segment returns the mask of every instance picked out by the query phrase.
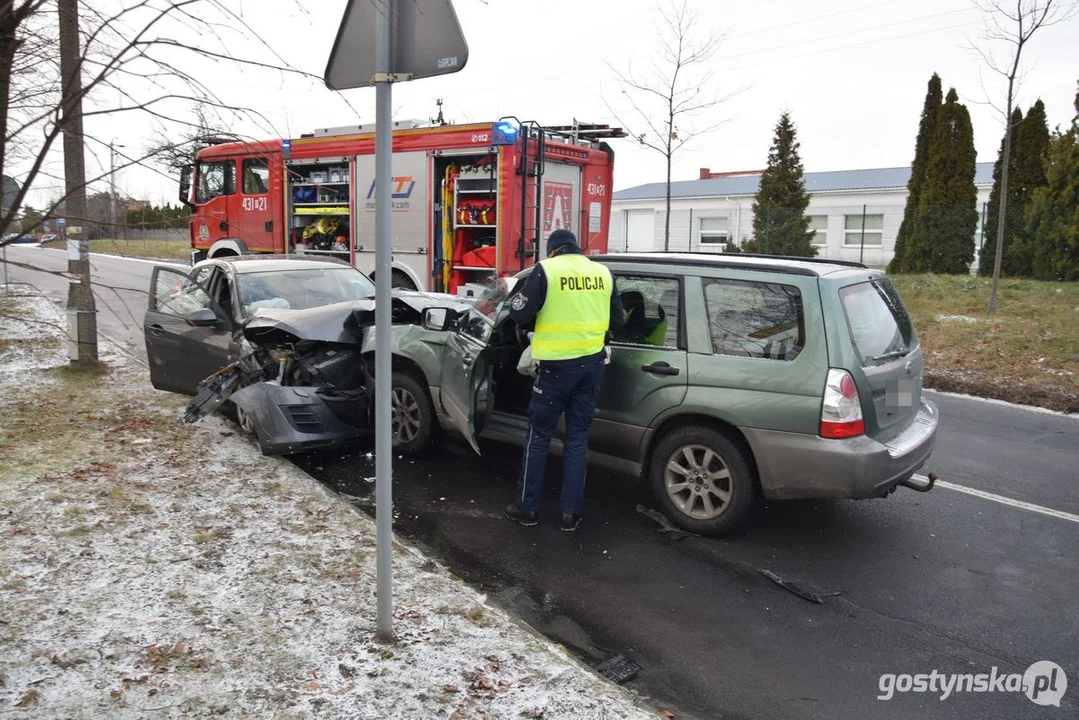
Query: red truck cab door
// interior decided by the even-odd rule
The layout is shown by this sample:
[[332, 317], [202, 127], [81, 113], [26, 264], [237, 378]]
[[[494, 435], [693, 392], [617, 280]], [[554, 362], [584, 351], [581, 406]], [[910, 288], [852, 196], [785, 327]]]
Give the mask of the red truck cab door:
[[195, 209], [191, 216], [193, 245], [201, 249], [206, 249], [219, 239], [233, 236], [230, 232], [230, 216], [229, 209], [230, 201], [236, 196], [236, 164], [233, 158], [202, 159], [197, 164], [194, 199]]
[[229, 210], [230, 225], [232, 229], [231, 237], [239, 238], [251, 252], [281, 252], [285, 249], [275, 238], [283, 238], [287, 228], [281, 227], [282, 179], [282, 165], [280, 155], [268, 154], [243, 157], [239, 159], [240, 176], [239, 191], [232, 201]]

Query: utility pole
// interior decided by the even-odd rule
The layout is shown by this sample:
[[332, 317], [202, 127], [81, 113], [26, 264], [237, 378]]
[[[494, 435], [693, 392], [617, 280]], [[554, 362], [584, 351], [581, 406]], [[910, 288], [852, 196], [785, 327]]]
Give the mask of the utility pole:
[[69, 359], [72, 366], [87, 367], [97, 364], [98, 359], [96, 313], [90, 279], [89, 255], [85, 229], [86, 213], [85, 172], [82, 102], [81, 59], [78, 7], [78, 0], [58, 0], [60, 55], [62, 82], [61, 108], [62, 112], [65, 188], [65, 216], [69, 221], [67, 229], [77, 236], [77, 240], [67, 239], [70, 281], [67, 305], [69, 344]]
[[115, 173], [115, 155], [114, 140], [110, 140], [109, 147], [109, 156], [110, 170], [109, 174], [110, 196], [110, 236], [115, 239], [117, 224], [117, 209], [116, 196]]

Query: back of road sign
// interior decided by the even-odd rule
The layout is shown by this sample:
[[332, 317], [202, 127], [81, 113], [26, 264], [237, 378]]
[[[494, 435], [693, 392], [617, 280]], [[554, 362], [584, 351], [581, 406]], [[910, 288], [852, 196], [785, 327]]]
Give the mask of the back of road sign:
[[376, 72], [375, 53], [377, 14], [389, 12], [393, 19], [393, 74], [407, 76], [400, 79], [416, 79], [453, 73], [462, 69], [468, 58], [468, 48], [451, 0], [349, 0], [325, 72], [325, 82], [329, 88], [337, 90], [369, 86]]

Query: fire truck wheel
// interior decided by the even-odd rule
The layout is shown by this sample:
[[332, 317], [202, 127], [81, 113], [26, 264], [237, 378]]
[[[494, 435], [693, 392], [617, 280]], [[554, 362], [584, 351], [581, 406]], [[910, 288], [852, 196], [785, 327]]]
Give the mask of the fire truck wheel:
[[408, 290], [416, 290], [417, 288], [407, 274], [399, 270], [393, 270], [391, 277], [391, 288], [400, 288]]

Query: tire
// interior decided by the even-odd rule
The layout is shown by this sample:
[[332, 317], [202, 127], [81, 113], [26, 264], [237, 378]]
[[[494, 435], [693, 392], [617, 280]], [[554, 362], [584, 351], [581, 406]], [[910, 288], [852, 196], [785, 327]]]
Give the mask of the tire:
[[670, 431], [659, 442], [652, 455], [649, 471], [649, 479], [655, 499], [664, 513], [680, 528], [700, 535], [719, 536], [729, 534], [740, 528], [747, 519], [756, 499], [756, 488], [754, 474], [743, 450], [722, 433], [706, 426], [690, 425]]
[[392, 378], [392, 429], [394, 450], [403, 454], [418, 454], [433, 447], [439, 439], [439, 425], [428, 389], [415, 375], [407, 372], [394, 372]]
[[391, 288], [400, 288], [408, 290], [417, 290], [416, 286], [408, 276], [407, 274], [399, 270], [393, 270], [391, 276]]

